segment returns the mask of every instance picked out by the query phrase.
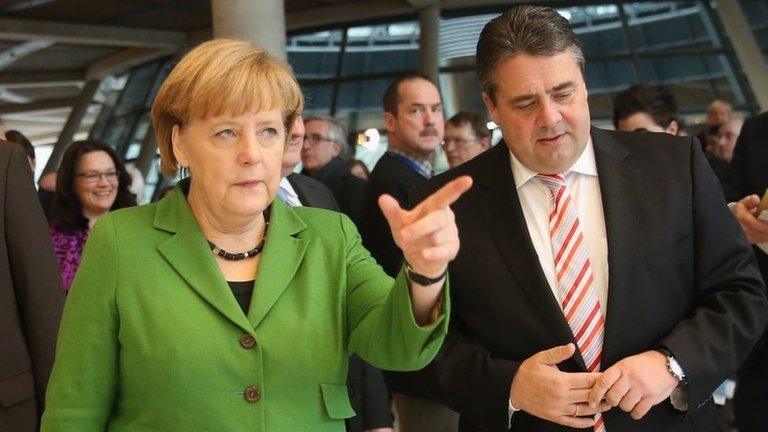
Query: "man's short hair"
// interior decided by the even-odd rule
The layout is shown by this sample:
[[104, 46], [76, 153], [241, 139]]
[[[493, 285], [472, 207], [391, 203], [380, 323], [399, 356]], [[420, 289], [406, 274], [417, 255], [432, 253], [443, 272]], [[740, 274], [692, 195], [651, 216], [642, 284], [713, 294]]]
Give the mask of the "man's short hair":
[[385, 91], [383, 97], [383, 104], [384, 112], [397, 116], [397, 110], [400, 97], [399, 90], [400, 85], [405, 82], [416, 79], [422, 79], [431, 83], [437, 87], [437, 85], [426, 75], [419, 73], [411, 73], [399, 77], [390, 84]]
[[470, 126], [476, 136], [480, 139], [488, 138], [490, 136], [490, 132], [485, 121], [477, 113], [468, 111], [460, 111], [449, 119], [446, 123], [446, 126], [451, 125], [457, 127], [467, 124]]
[[16, 130], [9, 130], [5, 132], [6, 141], [15, 143], [21, 145], [25, 152], [28, 158], [35, 160], [35, 151], [34, 147], [28, 138], [20, 132]]
[[348, 159], [350, 151], [347, 141], [347, 134], [346, 129], [339, 121], [332, 117], [321, 115], [310, 115], [310, 116], [303, 118], [305, 126], [312, 121], [324, 121], [328, 126], [329, 135], [328, 138], [341, 145], [342, 150], [339, 155], [341, 159], [346, 161]]
[[516, 7], [489, 21], [482, 30], [476, 47], [476, 71], [485, 92], [493, 100], [497, 85], [494, 81], [494, 71], [500, 61], [521, 53], [538, 56], [552, 56], [570, 50], [583, 71], [585, 63], [580, 41], [576, 36], [569, 22], [554, 9], [548, 7], [523, 5]]
[[672, 121], [678, 121], [678, 109], [674, 95], [666, 89], [660, 86], [654, 86], [642, 84], [636, 84], [616, 94], [613, 103], [613, 121], [614, 127], [618, 128], [618, 122], [629, 117], [634, 114], [640, 112], [648, 113], [656, 124], [665, 129], [670, 125]]

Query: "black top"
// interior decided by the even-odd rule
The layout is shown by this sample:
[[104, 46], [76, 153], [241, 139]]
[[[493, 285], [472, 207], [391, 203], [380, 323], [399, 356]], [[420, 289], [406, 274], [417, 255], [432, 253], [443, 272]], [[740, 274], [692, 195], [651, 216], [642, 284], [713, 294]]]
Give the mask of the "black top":
[[340, 211], [350, 217], [355, 224], [359, 227], [361, 215], [361, 207], [366, 184], [365, 181], [351, 174], [345, 162], [336, 156], [320, 169], [316, 171], [313, 175], [309, 175], [305, 170], [304, 174], [322, 183], [330, 189], [339, 207]]
[[231, 289], [235, 298], [245, 314], [249, 313], [248, 312], [255, 283], [255, 280], [248, 281], [229, 281], [227, 282]]

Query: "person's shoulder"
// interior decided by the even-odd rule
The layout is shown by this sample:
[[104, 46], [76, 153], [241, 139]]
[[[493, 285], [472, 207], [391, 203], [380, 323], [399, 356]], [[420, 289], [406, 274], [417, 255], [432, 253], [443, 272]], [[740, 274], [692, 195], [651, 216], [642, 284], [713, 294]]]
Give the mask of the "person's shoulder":
[[157, 210], [158, 203], [152, 203], [143, 205], [130, 207], [112, 211], [103, 216], [102, 219], [112, 224], [118, 229], [126, 229], [129, 227], [148, 227], [152, 226]]
[[635, 157], [645, 157], [654, 158], [664, 156], [669, 157], [675, 153], [690, 159], [693, 144], [699, 145], [695, 137], [685, 136], [679, 136], [663, 132], [633, 131], [629, 132], [601, 129], [593, 127], [591, 132], [596, 152], [600, 151], [600, 146], [607, 147], [617, 145], [622, 145]]

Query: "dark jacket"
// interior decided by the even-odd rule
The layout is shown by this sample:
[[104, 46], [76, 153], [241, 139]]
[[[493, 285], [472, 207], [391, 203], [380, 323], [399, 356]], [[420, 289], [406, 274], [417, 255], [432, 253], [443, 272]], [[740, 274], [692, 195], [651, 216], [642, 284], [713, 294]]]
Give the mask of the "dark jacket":
[[305, 172], [303, 173], [322, 183], [332, 192], [341, 212], [347, 215], [359, 228], [361, 217], [361, 208], [366, 182], [363, 180], [351, 174], [346, 164], [340, 158], [333, 158], [327, 164], [312, 175]]
[[[591, 129], [607, 234], [609, 283], [602, 366], [605, 370], [621, 359], [661, 346], [670, 350], [686, 372], [689, 409], [685, 412], [675, 410], [667, 399], [654, 407], [638, 422], [617, 407], [604, 414], [607, 431], [642, 432], [713, 431], [711, 392], [740, 366], [768, 324], [768, 303], [764, 286], [743, 233], [726, 206], [718, 182], [707, 163], [696, 140], [646, 132], [621, 133]], [[460, 431], [502, 432], [508, 430], [508, 400], [511, 383], [522, 361], [543, 350], [575, 341], [574, 336], [549, 286], [532, 243], [515, 186], [508, 147], [503, 143], [433, 180], [415, 192], [416, 202], [459, 175], [472, 175], [474, 186], [453, 205], [462, 248], [449, 266], [453, 310], [448, 337], [436, 359], [424, 370], [409, 375], [402, 381], [414, 391], [439, 400], [461, 414]], [[521, 412], [512, 415], [512, 432], [555, 432], [576, 431]], [[582, 372], [586, 370], [580, 353], [558, 365], [566, 372]]]
[[427, 179], [409, 167], [400, 159], [386, 152], [377, 163], [366, 186], [363, 200], [361, 233], [364, 245], [389, 275], [396, 275], [402, 264], [402, 253], [395, 243], [388, 224], [381, 211], [378, 204], [378, 198], [383, 194], [388, 194], [394, 197], [403, 208], [407, 208], [409, 193], [412, 187], [424, 183]]
[[[731, 173], [732, 187], [736, 192], [735, 201], [753, 193], [762, 197], [768, 187], [768, 111], [746, 121], [743, 126], [734, 151]], [[768, 372], [768, 333], [766, 333], [738, 375], [738, 381], [734, 404], [734, 411], [739, 432], [763, 432], [768, 430]], [[754, 252], [764, 279], [768, 281], [768, 255], [756, 246]]]
[[23, 149], [17, 145], [0, 140], [0, 239], [0, 431], [27, 432], [36, 431], [46, 387], [53, 363], [55, 342], [63, 304], [64, 295], [46, 221], [36, 195], [28, 162]]

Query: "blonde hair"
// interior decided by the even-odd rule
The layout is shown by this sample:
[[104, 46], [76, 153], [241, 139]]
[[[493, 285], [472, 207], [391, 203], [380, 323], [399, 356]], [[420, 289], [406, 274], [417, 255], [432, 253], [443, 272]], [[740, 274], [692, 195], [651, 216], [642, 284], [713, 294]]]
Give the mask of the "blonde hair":
[[172, 130], [175, 125], [182, 127], [194, 118], [203, 118], [229, 113], [239, 116], [248, 111], [259, 111], [277, 108], [282, 109], [286, 138], [294, 120], [303, 107], [303, 96], [289, 65], [247, 41], [232, 39], [215, 39], [197, 46], [182, 58], [162, 84], [152, 105], [151, 116], [161, 157], [161, 171], [168, 176], [175, 176], [178, 163], [172, 149]]

